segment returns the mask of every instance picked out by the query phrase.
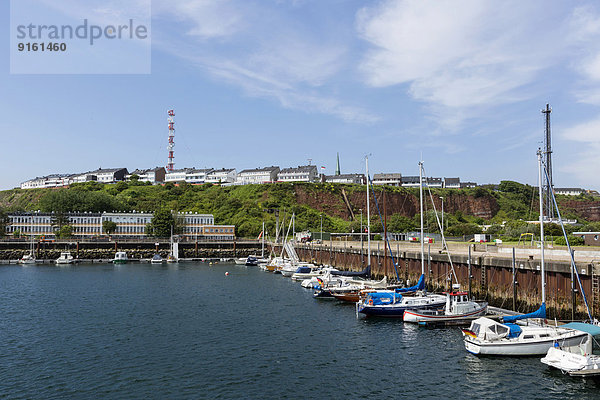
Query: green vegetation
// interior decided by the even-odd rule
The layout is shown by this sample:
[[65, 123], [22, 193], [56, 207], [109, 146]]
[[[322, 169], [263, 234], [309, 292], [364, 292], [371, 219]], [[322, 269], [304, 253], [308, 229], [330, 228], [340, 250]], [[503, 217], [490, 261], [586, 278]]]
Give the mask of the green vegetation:
[[103, 232], [109, 235], [114, 233], [115, 232], [117, 228], [117, 224], [115, 222], [107, 220], [105, 220], [104, 222], [103, 220], [102, 226]]
[[[358, 185], [287, 183], [222, 187], [218, 185], [167, 184], [156, 186], [135, 180], [109, 185], [93, 182], [74, 184], [69, 189], [37, 189], [25, 190], [15, 189], [0, 192], [0, 224], [6, 212], [39, 210], [45, 212], [55, 212], [53, 222], [55, 229], [60, 230], [70, 222], [64, 218], [66, 212], [152, 211], [157, 215], [150, 229], [157, 236], [169, 236], [171, 227], [177, 232], [180, 224], [170, 216], [170, 211], [209, 213], [214, 215], [217, 224], [235, 224], [238, 237], [258, 237], [264, 217], [268, 234], [274, 236], [277, 209], [286, 230], [292, 213], [296, 215], [296, 231], [309, 230], [319, 233], [322, 214], [323, 232], [359, 232], [361, 227], [359, 206], [363, 208], [363, 229], [367, 222], [364, 201], [366, 187]], [[487, 232], [507, 240], [518, 241], [522, 233], [539, 234], [539, 226], [525, 222], [537, 220], [537, 188], [511, 181], [502, 181], [497, 187], [489, 186], [466, 189], [431, 189], [431, 195], [438, 203], [438, 216], [441, 221], [438, 197], [443, 197], [446, 206], [444, 216], [445, 233], [450, 236], [462, 236], [482, 232], [484, 225], [489, 226]], [[405, 232], [418, 230], [421, 216], [413, 211], [418, 209], [418, 188], [385, 187], [388, 202], [388, 232]], [[560, 208], [564, 218], [577, 218], [583, 225], [566, 227], [571, 234], [574, 229], [584, 231], [600, 231], [600, 222], [587, 221], [583, 206], [576, 209]], [[438, 233], [438, 219], [431, 206], [430, 191], [426, 190], [425, 230]], [[371, 203], [371, 226], [374, 233], [383, 231], [376, 204]], [[600, 204], [598, 199], [587, 195], [576, 199], [559, 196], [559, 204], [566, 199]], [[560, 237], [562, 233], [558, 226], [550, 224], [546, 228], [547, 236]], [[356, 219], [350, 220], [343, 193], [348, 197]], [[381, 187], [375, 187], [374, 193], [381, 209], [383, 201]], [[110, 227], [104, 226], [104, 233], [114, 232]], [[395, 212], [389, 212], [390, 203]], [[485, 214], [487, 219], [479, 217]]]

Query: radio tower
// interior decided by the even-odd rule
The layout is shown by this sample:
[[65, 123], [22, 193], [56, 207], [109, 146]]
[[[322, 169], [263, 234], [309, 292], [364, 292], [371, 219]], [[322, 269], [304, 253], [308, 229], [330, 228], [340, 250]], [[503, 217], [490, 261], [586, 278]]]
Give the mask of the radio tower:
[[168, 144], [168, 156], [167, 171], [174, 171], [174, 145], [175, 147], [174, 138], [174, 134], [175, 130], [174, 125], [174, 117], [175, 115], [174, 110], [168, 110], [168, 127], [169, 131]]
[[554, 210], [551, 193], [553, 189], [552, 166], [552, 161], [551, 136], [550, 119], [550, 115], [552, 111], [548, 103], [545, 109], [540, 111], [545, 115], [545, 131], [544, 144], [545, 166], [548, 176], [548, 180], [545, 185], [546, 203], [546, 215], [550, 218], [554, 218]]

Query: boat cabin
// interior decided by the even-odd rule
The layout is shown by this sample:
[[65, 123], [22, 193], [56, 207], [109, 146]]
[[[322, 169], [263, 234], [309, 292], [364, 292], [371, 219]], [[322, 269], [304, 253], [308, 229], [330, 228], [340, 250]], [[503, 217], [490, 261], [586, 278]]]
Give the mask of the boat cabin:
[[446, 304], [445, 311], [447, 315], [465, 314], [476, 310], [480, 307], [477, 303], [470, 301], [468, 297], [468, 293], [463, 291], [453, 291], [451, 292], [443, 292], [446, 296]]
[[511, 323], [502, 324], [491, 319], [483, 317], [473, 321], [467, 333], [472, 336], [485, 340], [499, 340], [505, 338], [516, 338], [521, 334], [522, 330], [518, 325]]

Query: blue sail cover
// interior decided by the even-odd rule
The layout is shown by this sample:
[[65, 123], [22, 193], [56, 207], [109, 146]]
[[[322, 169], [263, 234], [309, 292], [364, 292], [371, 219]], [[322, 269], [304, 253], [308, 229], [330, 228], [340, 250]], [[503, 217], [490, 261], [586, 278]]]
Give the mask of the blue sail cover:
[[509, 331], [508, 338], [515, 338], [519, 336], [521, 334], [522, 330], [519, 326], [513, 323], [507, 323], [505, 324], [508, 328], [509, 326]]
[[383, 305], [394, 304], [402, 299], [402, 295], [396, 295], [391, 291], [389, 292], [376, 292], [368, 294], [368, 300], [369, 304], [372, 299], [372, 305]]
[[309, 267], [298, 267], [296, 271], [296, 273], [311, 273], [312, 271], [313, 270]]
[[395, 291], [399, 293], [407, 292], [411, 292], [419, 290], [423, 290], [425, 287], [425, 278], [424, 274], [422, 274], [419, 279], [419, 280], [415, 286], [404, 288], [396, 289]]
[[539, 309], [534, 312], [526, 314], [511, 316], [507, 316], [503, 317], [503, 322], [513, 322], [519, 320], [531, 318], [546, 318], [546, 304], [544, 303], [543, 302]]

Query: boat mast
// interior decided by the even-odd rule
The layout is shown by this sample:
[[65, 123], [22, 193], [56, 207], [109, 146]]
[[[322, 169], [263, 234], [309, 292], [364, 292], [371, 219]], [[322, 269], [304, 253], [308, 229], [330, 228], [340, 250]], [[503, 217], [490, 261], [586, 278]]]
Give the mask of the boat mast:
[[261, 258], [264, 258], [264, 253], [265, 235], [265, 223], [263, 219], [262, 228], [262, 236], [261, 253]]
[[426, 274], [425, 273], [424, 250], [424, 228], [423, 205], [423, 186], [422, 182], [423, 178], [422, 176], [423, 168], [423, 161], [419, 161], [418, 166], [419, 164], [419, 185], [420, 207], [420, 234], [421, 256], [421, 265], [422, 275]]
[[539, 220], [540, 224], [541, 256], [541, 280], [542, 300], [542, 304], [546, 303], [545, 302], [545, 270], [544, 247], [544, 219], [543, 204], [542, 187], [543, 183], [542, 178], [542, 154], [539, 148], [537, 153], [538, 157], [538, 161], [539, 183]]
[[365, 156], [366, 167], [367, 183], [367, 235], [368, 233], [367, 243], [368, 247], [367, 252], [367, 267], [370, 267], [371, 263], [371, 251], [370, 238], [371, 240], [370, 231], [370, 208], [369, 175], [368, 160], [368, 156], [369, 155]]

